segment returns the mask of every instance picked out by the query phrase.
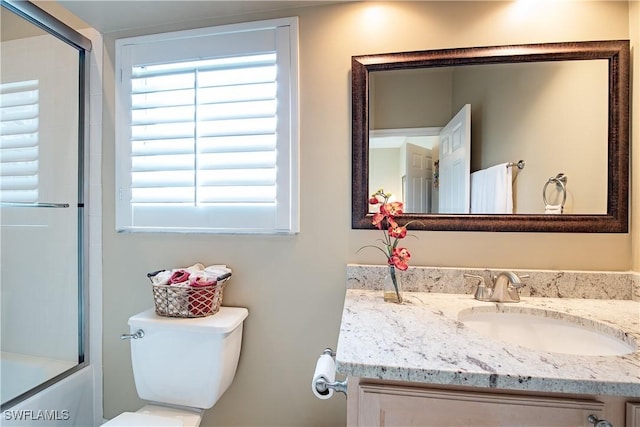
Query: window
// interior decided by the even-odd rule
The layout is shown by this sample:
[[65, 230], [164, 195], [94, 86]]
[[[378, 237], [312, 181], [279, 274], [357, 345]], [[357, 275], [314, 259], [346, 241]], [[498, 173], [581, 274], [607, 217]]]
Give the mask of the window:
[[117, 97], [116, 176], [116, 226], [119, 231], [158, 231], [248, 233], [294, 233], [298, 231], [298, 189], [297, 18], [281, 19], [123, 39], [116, 42]]
[[0, 199], [5, 202], [30, 203], [38, 203], [39, 191], [38, 185], [39, 121], [39, 84], [37, 80], [0, 84]]

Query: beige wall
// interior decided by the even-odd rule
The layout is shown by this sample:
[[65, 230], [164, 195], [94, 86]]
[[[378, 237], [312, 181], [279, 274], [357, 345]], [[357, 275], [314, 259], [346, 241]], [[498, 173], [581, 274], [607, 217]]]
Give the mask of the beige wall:
[[631, 114], [632, 120], [631, 139], [632, 143], [631, 152], [632, 156], [631, 177], [631, 220], [632, 242], [632, 263], [631, 267], [633, 271], [640, 272], [640, 168], [640, 60], [637, 55], [640, 50], [640, 1], [634, 0], [629, 2], [630, 6], [629, 11], [629, 15], [630, 37], [632, 48], [631, 99]]
[[443, 127], [457, 111], [453, 110], [453, 73], [451, 69], [430, 68], [428, 71], [417, 69], [394, 71], [374, 72], [370, 73], [370, 107], [369, 120], [371, 129], [417, 128], [424, 127]]
[[[629, 38], [627, 2], [559, 2], [524, 11], [525, 2], [476, 2], [426, 2], [390, 3], [358, 2], [229, 19], [194, 22], [190, 27], [294, 15], [300, 16], [300, 107], [301, 233], [295, 236], [228, 236], [140, 234], [117, 234], [114, 230], [114, 38], [189, 27], [177, 25], [106, 35], [105, 44], [103, 141], [104, 249], [104, 408], [106, 418], [140, 406], [133, 383], [128, 345], [118, 338], [127, 328], [127, 317], [152, 305], [151, 292], [144, 274], [158, 268], [180, 266], [199, 261], [206, 264], [224, 262], [234, 268], [234, 276], [225, 294], [225, 304], [249, 307], [250, 315], [246, 322], [241, 360], [235, 382], [214, 408], [207, 412], [202, 426], [224, 425], [259, 426], [336, 426], [345, 424], [345, 401], [342, 394], [324, 402], [314, 398], [310, 390], [310, 379], [317, 357], [326, 346], [336, 346], [345, 287], [345, 263], [383, 263], [378, 251], [355, 251], [379, 237], [375, 231], [350, 230], [350, 189], [351, 123], [350, 60], [352, 55], [393, 51], [518, 43]], [[568, 234], [417, 232], [418, 239], [407, 242], [413, 253], [413, 265], [606, 270], [627, 270], [632, 266], [630, 234]], [[198, 354], [192, 360], [175, 363], [198, 363]], [[635, 237], [637, 258], [638, 233]]]
[[379, 148], [370, 150], [369, 163], [370, 172], [369, 177], [369, 193], [376, 192], [379, 188], [384, 187], [385, 191], [391, 193], [395, 198], [391, 200], [402, 200], [398, 197], [402, 194], [402, 177], [404, 173], [401, 168], [405, 165], [406, 150], [398, 148]]

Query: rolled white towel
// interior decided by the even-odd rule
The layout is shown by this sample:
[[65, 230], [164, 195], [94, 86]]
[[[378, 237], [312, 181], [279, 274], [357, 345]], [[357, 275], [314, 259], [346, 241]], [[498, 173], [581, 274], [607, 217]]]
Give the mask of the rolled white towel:
[[561, 205], [546, 205], [545, 208], [545, 214], [562, 214], [563, 209]]
[[152, 276], [149, 276], [153, 284], [158, 285], [167, 285], [169, 282], [169, 280], [173, 273], [173, 270], [163, 270]]
[[232, 272], [232, 270], [225, 265], [211, 265], [213, 266], [209, 266], [204, 269], [205, 273], [205, 277], [209, 278], [213, 278], [216, 279], [224, 275], [233, 273]]
[[189, 267], [184, 268], [184, 270], [185, 270], [192, 274], [200, 272], [203, 272], [205, 269], [204, 265], [200, 263], [197, 263]]

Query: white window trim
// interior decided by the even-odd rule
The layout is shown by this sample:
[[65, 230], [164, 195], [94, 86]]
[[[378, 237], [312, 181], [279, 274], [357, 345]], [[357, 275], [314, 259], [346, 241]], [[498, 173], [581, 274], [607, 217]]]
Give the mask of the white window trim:
[[[116, 225], [116, 229], [121, 232], [171, 232], [194, 233], [223, 233], [227, 234], [242, 233], [291, 234], [299, 232], [299, 117], [298, 36], [298, 17], [269, 20], [228, 25], [121, 39], [116, 41]], [[174, 40], [254, 31], [274, 28], [278, 32], [287, 31], [289, 46], [278, 45], [277, 54], [279, 58], [287, 58], [290, 65], [289, 85], [278, 85], [277, 99], [289, 99], [289, 114], [285, 117], [278, 116], [278, 129], [285, 128], [290, 136], [284, 151], [280, 147], [281, 141], [279, 141], [277, 180], [278, 189], [289, 188], [284, 192], [278, 192], [279, 201], [286, 209], [278, 208], [274, 226], [254, 225], [249, 224], [231, 227], [211, 225], [204, 226], [141, 226], [134, 224], [131, 204], [122, 200], [124, 189], [128, 188], [126, 176], [130, 184], [131, 144], [130, 137], [131, 91], [129, 80], [122, 78], [123, 45], [155, 43], [161, 40]], [[247, 219], [253, 215], [260, 223], [260, 212], [248, 212]]]

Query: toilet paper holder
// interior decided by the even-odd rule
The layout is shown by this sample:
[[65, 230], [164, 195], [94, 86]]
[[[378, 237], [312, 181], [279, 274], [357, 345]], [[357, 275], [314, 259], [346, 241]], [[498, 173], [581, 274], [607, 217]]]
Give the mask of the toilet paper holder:
[[[343, 381], [328, 381], [324, 378], [319, 378], [315, 380], [314, 386], [317, 392], [321, 395], [325, 395], [329, 394], [330, 390], [343, 393], [347, 396], [347, 390], [348, 380], [346, 379]], [[327, 355], [333, 358], [336, 354], [331, 348], [327, 348], [323, 351], [322, 355]]]

